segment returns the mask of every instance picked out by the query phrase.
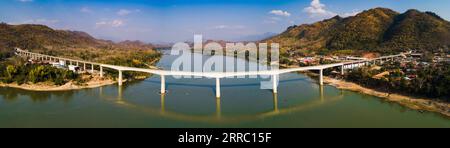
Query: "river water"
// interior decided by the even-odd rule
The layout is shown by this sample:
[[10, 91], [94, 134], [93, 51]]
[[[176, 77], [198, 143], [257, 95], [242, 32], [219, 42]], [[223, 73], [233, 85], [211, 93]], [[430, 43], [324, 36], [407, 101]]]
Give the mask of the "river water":
[[[165, 95], [159, 95], [160, 83], [160, 77], [155, 75], [143, 81], [128, 83], [121, 87], [114, 85], [90, 89], [56, 92], [36, 92], [10, 88], [0, 88], [0, 127], [450, 127], [450, 119], [435, 113], [426, 112], [424, 113], [404, 107], [395, 103], [386, 102], [379, 98], [349, 91], [341, 90], [331, 86], [320, 87], [315, 80], [301, 74], [292, 73], [281, 75], [277, 95], [273, 94], [271, 90], [260, 90], [260, 79], [221, 79], [221, 99], [215, 99], [215, 79], [199, 78], [194, 79], [188, 78], [181, 79], [170, 77], [166, 78], [167, 88], [169, 92]], [[166, 69], [170, 69], [172, 63], [177, 57], [166, 53], [157, 65]], [[204, 55], [204, 59], [209, 57]]]

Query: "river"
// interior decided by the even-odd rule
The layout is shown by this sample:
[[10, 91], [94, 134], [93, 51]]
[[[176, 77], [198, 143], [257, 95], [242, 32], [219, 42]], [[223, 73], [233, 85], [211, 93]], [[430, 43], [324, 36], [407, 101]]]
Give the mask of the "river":
[[[121, 87], [114, 85], [90, 89], [56, 92], [36, 92], [10, 88], [0, 88], [0, 127], [450, 127], [450, 119], [436, 113], [426, 112], [422, 113], [402, 106], [395, 103], [386, 102], [379, 98], [349, 91], [341, 90], [331, 86], [320, 87], [315, 80], [302, 74], [292, 73], [281, 75], [277, 95], [273, 94], [271, 90], [260, 90], [260, 79], [221, 79], [221, 99], [215, 99], [215, 79], [199, 78], [192, 79], [188, 78], [178, 79], [171, 77], [166, 78], [168, 94], [159, 96], [160, 82], [160, 77], [156, 75], [142, 81], [128, 83]], [[176, 56], [168, 55], [167, 50], [157, 66], [169, 69]]]

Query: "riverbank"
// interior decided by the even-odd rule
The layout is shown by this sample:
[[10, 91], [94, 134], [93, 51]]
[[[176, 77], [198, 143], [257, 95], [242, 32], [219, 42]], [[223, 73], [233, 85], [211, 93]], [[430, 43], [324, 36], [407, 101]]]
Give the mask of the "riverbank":
[[93, 77], [93, 78], [86, 82], [81, 85], [77, 85], [76, 82], [72, 81], [60, 86], [54, 84], [50, 82], [45, 82], [33, 84], [30, 83], [26, 84], [19, 85], [16, 83], [7, 84], [3, 83], [0, 83], [0, 87], [8, 87], [26, 90], [33, 91], [59, 91], [76, 90], [83, 89], [100, 87], [117, 83], [117, 81], [107, 78], [101, 78], [98, 76]]
[[411, 96], [407, 96], [399, 94], [382, 92], [373, 89], [367, 88], [355, 83], [346, 81], [344, 80], [340, 80], [328, 77], [324, 77], [324, 83], [328, 84], [337, 88], [345, 90], [348, 90], [361, 93], [378, 97], [390, 102], [395, 102], [412, 109], [424, 111], [436, 112], [448, 117], [450, 117], [450, 104], [448, 103], [436, 101], [430, 98], [422, 98]]
[[[365, 94], [378, 97], [390, 102], [394, 102], [412, 109], [423, 111], [427, 111], [439, 113], [447, 117], [450, 117], [450, 103], [447, 103], [433, 100], [432, 98], [427, 98], [412, 96], [408, 96], [400, 94], [393, 93], [389, 93], [380, 91], [365, 87], [355, 83], [346, 81], [344, 80], [340, 80], [324, 76], [324, 83], [335, 87], [339, 89], [348, 90]], [[318, 77], [318, 74], [307, 71], [299, 72], [309, 76]], [[299, 66], [281, 65], [281, 67], [286, 68], [296, 68]]]

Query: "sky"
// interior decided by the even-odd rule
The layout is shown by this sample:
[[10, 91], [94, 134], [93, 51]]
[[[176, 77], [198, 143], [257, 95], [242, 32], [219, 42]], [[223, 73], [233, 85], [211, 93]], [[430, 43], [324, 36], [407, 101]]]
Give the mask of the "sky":
[[116, 41], [131, 40], [138, 40], [155, 43], [178, 42], [193, 40], [193, 34], [202, 34], [204, 39], [227, 40], [241, 39], [247, 36], [255, 36], [267, 33], [279, 33], [285, 30], [289, 26], [315, 22], [338, 15], [343, 16], [351, 16], [368, 9], [379, 7], [389, 8], [399, 12], [404, 12], [409, 9], [417, 9], [421, 11], [431, 11], [450, 21], [450, 0], [444, 0], [315, 0], [0, 0], [0, 22], [5, 22], [11, 24], [44, 24], [55, 29], [83, 31], [88, 33], [97, 38]]

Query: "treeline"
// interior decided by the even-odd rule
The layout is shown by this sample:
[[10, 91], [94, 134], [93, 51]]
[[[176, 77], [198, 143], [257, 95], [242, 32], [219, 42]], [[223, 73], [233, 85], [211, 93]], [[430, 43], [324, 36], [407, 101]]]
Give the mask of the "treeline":
[[10, 62], [0, 62], [0, 82], [5, 83], [16, 83], [19, 85], [29, 83], [52, 82], [56, 85], [63, 85], [72, 80], [78, 81], [82, 81], [81, 77], [80, 75], [69, 70], [63, 69], [59, 69], [51, 66], [45, 65], [21, 64], [14, 64]]
[[[447, 102], [450, 102], [450, 63], [442, 63], [438, 65], [424, 66], [412, 72], [416, 77], [409, 80], [405, 78], [408, 74], [405, 73], [412, 65], [407, 66], [402, 68], [399, 63], [396, 63], [392, 65], [386, 65], [386, 68], [378, 69], [374, 69], [371, 67], [363, 67], [354, 70], [350, 72], [345, 75], [345, 79], [351, 81], [358, 83], [364, 86], [379, 89], [391, 93], [396, 93], [409, 94], [429, 97], [438, 99], [439, 100]], [[390, 73], [381, 78], [372, 78], [376, 75], [386, 71], [389, 71]]]
[[12, 54], [14, 53], [4, 51], [0, 51], [0, 61], [2, 61], [14, 55]]

